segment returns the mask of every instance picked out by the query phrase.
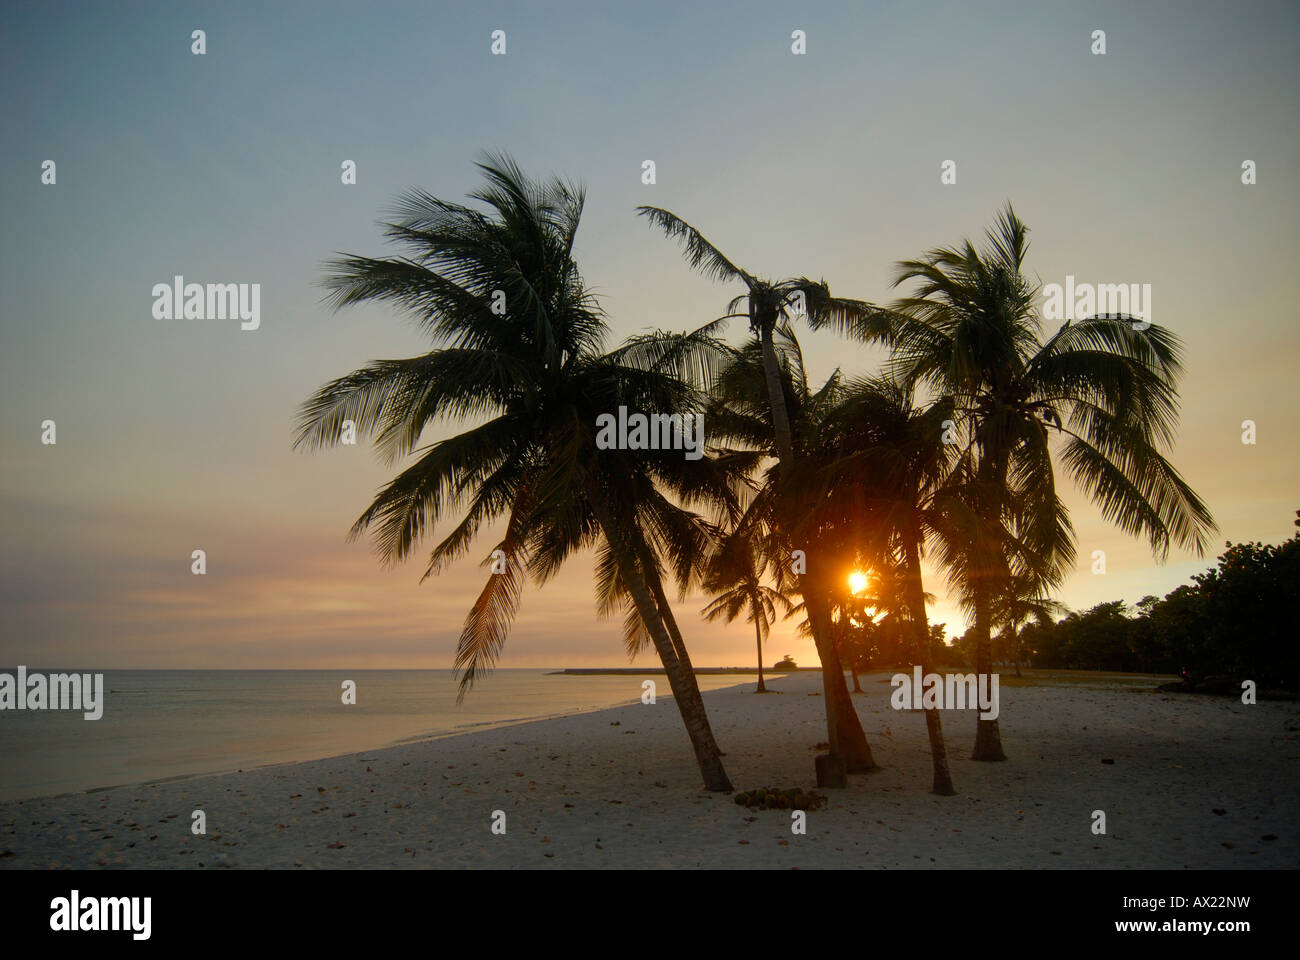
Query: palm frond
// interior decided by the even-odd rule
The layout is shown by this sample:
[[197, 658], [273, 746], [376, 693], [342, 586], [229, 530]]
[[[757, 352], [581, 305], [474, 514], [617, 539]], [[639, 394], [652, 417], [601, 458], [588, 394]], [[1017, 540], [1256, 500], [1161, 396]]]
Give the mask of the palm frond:
[[754, 278], [729, 260], [695, 228], [671, 212], [654, 206], [643, 205], [637, 208], [638, 214], [646, 217], [669, 237], [681, 241], [687, 265], [713, 280], [740, 280], [749, 285], [755, 283]]

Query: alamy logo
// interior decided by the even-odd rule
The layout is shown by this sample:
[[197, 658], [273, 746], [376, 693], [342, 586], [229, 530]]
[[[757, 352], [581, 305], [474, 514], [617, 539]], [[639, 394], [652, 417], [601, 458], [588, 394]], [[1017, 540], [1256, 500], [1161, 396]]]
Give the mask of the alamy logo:
[[891, 686], [896, 688], [891, 695], [891, 705], [895, 710], [914, 709], [979, 709], [981, 720], [996, 720], [999, 714], [999, 676], [982, 674], [926, 674], [922, 677], [922, 667], [916, 665], [911, 676], [902, 673], [896, 674], [891, 678]]
[[658, 450], [684, 450], [686, 460], [700, 460], [703, 455], [704, 414], [652, 414], [634, 413], [629, 415], [625, 406], [619, 406], [617, 419], [610, 413], [600, 414], [596, 420], [597, 429], [596, 443], [597, 449]]
[[103, 674], [54, 673], [48, 676], [38, 673], [28, 674], [26, 666], [19, 666], [16, 674], [0, 673], [0, 710], [82, 710], [85, 720], [99, 720], [103, 712]]
[[50, 930], [61, 932], [94, 931], [131, 931], [135, 940], [149, 940], [151, 933], [151, 897], [80, 897], [79, 891], [74, 889], [69, 897], [56, 897], [51, 902]]
[[1052, 283], [1044, 286], [1044, 319], [1056, 321], [1068, 320], [1072, 321], [1096, 316], [1119, 315], [1140, 318], [1131, 325], [1136, 330], [1147, 330], [1152, 323], [1151, 284], [1106, 284], [1076, 283], [1073, 275], [1067, 275], [1065, 285]]
[[213, 284], [185, 283], [183, 276], [176, 275], [171, 285], [163, 283], [155, 284], [152, 289], [154, 300], [152, 314], [155, 319], [165, 320], [188, 319], [241, 319], [240, 330], [251, 331], [260, 327], [260, 283], [241, 283]]

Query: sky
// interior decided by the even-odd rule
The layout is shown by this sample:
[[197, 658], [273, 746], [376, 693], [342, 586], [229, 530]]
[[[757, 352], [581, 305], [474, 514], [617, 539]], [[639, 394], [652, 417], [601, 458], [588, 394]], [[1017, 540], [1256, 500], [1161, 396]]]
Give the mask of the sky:
[[[612, 343], [645, 329], [690, 329], [718, 316], [737, 290], [690, 274], [675, 246], [633, 213], [639, 203], [672, 208], [754, 274], [824, 277], [834, 294], [888, 303], [894, 262], [984, 231], [1007, 200], [1032, 229], [1027, 272], [1043, 282], [1150, 283], [1152, 318], [1186, 342], [1181, 428], [1171, 459], [1210, 506], [1221, 529], [1205, 559], [1177, 549], [1159, 566], [1146, 545], [1119, 532], [1063, 477], [1060, 485], [1078, 534], [1079, 563], [1057, 596], [1072, 608], [1168, 592], [1211, 563], [1224, 541], [1287, 539], [1300, 501], [1296, 316], [1300, 147], [1300, 8], [1293, 3], [657, 3], [7, 4], [0, 11], [0, 210], [0, 663], [111, 668], [449, 668], [464, 615], [487, 574], [475, 556], [421, 585], [422, 561], [382, 567], [365, 541], [347, 542], [347, 530], [391, 473], [365, 445], [307, 453], [290, 449], [295, 408], [318, 386], [373, 359], [411, 356], [429, 348], [413, 324], [380, 305], [333, 312], [322, 303], [322, 262], [339, 252], [387, 255], [377, 222], [396, 196], [413, 185], [458, 202], [479, 183], [473, 163], [482, 149], [508, 150], [533, 175], [561, 174], [584, 182], [588, 200], [575, 256], [610, 317]], [[588, 558], [578, 557], [551, 584], [527, 592], [501, 667], [626, 665], [617, 622], [596, 619]], [[155, 320], [151, 288], [177, 275], [198, 283], [261, 283], [261, 327], [244, 332], [236, 320]], [[696, 665], [752, 663], [753, 628], [702, 623], [698, 596], [676, 606]], [[875, 372], [882, 353], [822, 333], [802, 338], [812, 378]], [[815, 664], [813, 644], [779, 623], [763, 657]], [[938, 572], [927, 568], [933, 621], [964, 629]], [[207, 574], [191, 574], [192, 550], [206, 551]], [[506, 31], [506, 55], [491, 54], [492, 31]], [[1093, 550], [1106, 551], [1106, 574], [1091, 572]], [[41, 443], [43, 421], [56, 421], [56, 444]], [[193, 30], [205, 30], [206, 53], [191, 53]], [[356, 162], [356, 184], [340, 183], [345, 160]], [[955, 162], [956, 183], [941, 184], [941, 163]], [[805, 31], [806, 54], [792, 53], [792, 31]], [[1256, 444], [1241, 443], [1245, 419], [1256, 422]], [[656, 183], [641, 182], [645, 159], [656, 161]], [[1106, 54], [1093, 54], [1094, 30], [1105, 30]], [[41, 183], [45, 160], [55, 160], [56, 183]], [[1245, 160], [1255, 163], [1256, 183], [1241, 183]]]

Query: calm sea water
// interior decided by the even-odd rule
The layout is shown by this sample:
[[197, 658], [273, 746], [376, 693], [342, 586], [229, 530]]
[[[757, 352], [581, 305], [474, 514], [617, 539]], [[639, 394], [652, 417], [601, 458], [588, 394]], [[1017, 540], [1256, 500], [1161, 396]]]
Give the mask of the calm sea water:
[[[339, 755], [521, 720], [606, 707], [639, 699], [644, 676], [562, 676], [542, 670], [499, 670], [481, 680], [458, 707], [453, 671], [421, 670], [377, 671], [104, 671], [105, 706], [101, 720], [85, 721], [80, 711], [0, 711], [0, 800], [19, 799]], [[744, 676], [700, 676], [702, 691], [746, 682]], [[357, 684], [356, 705], [344, 705], [340, 698], [344, 679]], [[668, 694], [666, 677], [655, 677], [661, 697]]]

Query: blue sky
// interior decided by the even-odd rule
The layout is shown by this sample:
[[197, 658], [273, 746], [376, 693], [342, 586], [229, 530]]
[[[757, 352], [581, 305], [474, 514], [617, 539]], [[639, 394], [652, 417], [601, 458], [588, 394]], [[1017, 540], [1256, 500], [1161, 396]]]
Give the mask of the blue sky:
[[[470, 562], [419, 586], [420, 562], [386, 570], [344, 533], [388, 473], [363, 447], [309, 455], [289, 450], [294, 408], [314, 387], [373, 358], [411, 355], [425, 347], [412, 327], [382, 307], [331, 313], [320, 303], [321, 262], [337, 252], [384, 253], [376, 222], [395, 195], [414, 184], [453, 200], [475, 186], [478, 151], [507, 149], [533, 174], [556, 172], [585, 182], [589, 200], [577, 251], [585, 276], [601, 295], [616, 339], [647, 328], [687, 329], [713, 318], [737, 291], [691, 276], [674, 247], [633, 214], [641, 202], [673, 208], [754, 273], [823, 276], [837, 294], [888, 302], [893, 261], [981, 232], [1008, 199], [1033, 230], [1029, 269], [1044, 281], [1151, 283], [1154, 320], [1177, 331], [1188, 345], [1182, 428], [1173, 460], [1212, 506], [1225, 540], [1289, 537], [1300, 484], [1294, 382], [1300, 78], [1295, 4], [661, 3], [649, 4], [8, 4], [0, 14], [0, 79], [5, 93], [0, 232], [0, 609], [6, 617], [0, 662], [113, 666], [448, 666], [462, 617], [484, 574]], [[527, 596], [503, 666], [621, 663], [616, 625], [595, 620], [587, 567], [579, 560], [554, 583]], [[1082, 561], [1060, 595], [1071, 607], [1168, 591], [1208, 563], [1178, 552], [1158, 568], [1146, 547], [1111, 528], [1066, 483]], [[150, 288], [179, 274], [197, 282], [260, 282], [262, 329], [242, 333], [234, 321], [155, 321]], [[696, 623], [687, 635], [697, 664], [748, 663], [752, 631]], [[804, 344], [813, 376], [873, 371], [880, 354], [811, 333]], [[811, 662], [813, 648], [782, 625], [770, 649]], [[937, 578], [935, 619], [959, 626]], [[192, 549], [208, 551], [209, 575], [189, 575]], [[57, 420], [58, 445], [39, 444], [43, 419]], [[1089, 573], [1091, 550], [1107, 551], [1108, 574]], [[1257, 421], [1258, 444], [1240, 444], [1241, 420]], [[489, 54], [492, 30], [506, 30], [507, 55]], [[341, 161], [357, 162], [357, 185], [340, 184]], [[807, 32], [807, 55], [790, 54], [793, 29]], [[1092, 30], [1106, 30], [1107, 55], [1090, 53]], [[207, 54], [191, 54], [191, 30], [206, 30]], [[1256, 161], [1258, 184], [1241, 185], [1240, 164]], [[957, 162], [957, 184], [940, 184], [940, 163]], [[57, 161], [57, 184], [40, 184], [45, 159]], [[644, 159], [656, 161], [657, 184], [640, 183]]]

